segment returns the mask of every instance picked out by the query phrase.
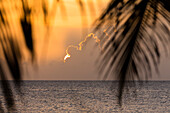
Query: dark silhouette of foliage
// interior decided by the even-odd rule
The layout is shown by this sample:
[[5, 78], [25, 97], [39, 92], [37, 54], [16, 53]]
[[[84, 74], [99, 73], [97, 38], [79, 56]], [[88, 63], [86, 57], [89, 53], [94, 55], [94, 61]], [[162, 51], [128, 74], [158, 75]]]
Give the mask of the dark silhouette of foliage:
[[[110, 40], [104, 39], [103, 33], [99, 33], [102, 44], [104, 49], [101, 54], [99, 68], [100, 72], [107, 70], [104, 76], [105, 80], [108, 76], [110, 72], [116, 75], [119, 81], [119, 92], [118, 96], [119, 98], [119, 102], [121, 105], [122, 96], [124, 87], [127, 80], [141, 80], [144, 74], [145, 79], [152, 76], [152, 67], [154, 67], [158, 74], [158, 66], [161, 54], [160, 51], [162, 45], [166, 52], [169, 48], [170, 32], [169, 28], [170, 26], [170, 15], [169, 11], [170, 3], [168, 0], [111, 0], [108, 7], [104, 11], [94, 24], [96, 24], [95, 33], [100, 29], [106, 28], [105, 31], [109, 34], [111, 38]], [[105, 69], [106, 65], [110, 65], [108, 69]]]

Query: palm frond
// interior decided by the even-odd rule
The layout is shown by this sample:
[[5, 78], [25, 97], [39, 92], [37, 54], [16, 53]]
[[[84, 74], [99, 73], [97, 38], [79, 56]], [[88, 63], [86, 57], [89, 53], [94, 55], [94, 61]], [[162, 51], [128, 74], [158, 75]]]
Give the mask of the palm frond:
[[[95, 31], [96, 32], [100, 29], [106, 28], [106, 32], [111, 36], [111, 40], [106, 40], [100, 35], [101, 40], [103, 48], [103, 52], [101, 54], [99, 68], [100, 72], [104, 72], [106, 70], [104, 77], [105, 80], [108, 76], [108, 73], [112, 72], [111, 73], [116, 75], [119, 81], [119, 103], [121, 103], [122, 96], [124, 87], [127, 80], [139, 80], [144, 79], [143, 76], [145, 76], [145, 79], [152, 76], [152, 68], [153, 66], [158, 73], [158, 66], [161, 54], [160, 50], [163, 47], [165, 51], [169, 51], [170, 21], [170, 16], [169, 9], [170, 5], [168, 0], [112, 0], [107, 8], [98, 19], [96, 22], [96, 26]], [[108, 64], [109, 68], [107, 70], [106, 68]]]
[[[20, 88], [22, 76], [21, 75], [22, 68], [21, 67], [22, 56], [24, 56], [21, 53], [20, 47], [17, 41], [12, 33], [10, 25], [11, 24], [10, 21], [6, 21], [8, 20], [3, 18], [8, 14], [4, 11], [3, 7], [2, 9], [0, 9], [1, 14], [0, 21], [0, 45], [2, 49], [1, 56], [1, 57], [4, 56], [4, 60], [0, 61], [0, 71], [1, 85], [2, 89], [5, 99], [6, 103], [7, 103], [6, 105], [8, 112], [15, 111], [15, 104], [13, 96], [13, 93], [11, 89], [10, 83], [8, 82], [8, 78], [5, 72], [6, 69], [4, 69], [4, 63], [1, 62], [5, 60], [6, 63], [11, 76], [13, 78], [14, 82], [17, 87], [19, 93], [21, 92]], [[1, 108], [2, 110], [0, 111], [3, 111], [3, 109]]]
[[[22, 0], [16, 1], [16, 3], [12, 1], [9, 1], [9, 3], [12, 2], [12, 4], [7, 5], [3, 2], [7, 2], [5, 0], [1, 0], [0, 3], [1, 7], [0, 8], [0, 49], [2, 54], [1, 55], [3, 59], [2, 61], [0, 60], [0, 72], [1, 84], [6, 103], [7, 103], [7, 110], [9, 111], [15, 108], [15, 102], [13, 97], [13, 93], [11, 89], [10, 84], [8, 81], [8, 78], [6, 72], [5, 74], [6, 68], [2, 62], [5, 61], [5, 65], [7, 65], [7, 67], [13, 80], [14, 80], [16, 87], [17, 85], [17, 90], [19, 93], [21, 97], [22, 93], [20, 88], [22, 77], [22, 67], [21, 63], [23, 59], [23, 55], [22, 50], [18, 42], [17, 37], [19, 33], [16, 33], [17, 30], [13, 30], [12, 25], [13, 27], [13, 20], [12, 22], [9, 18], [9, 21], [7, 17], [13, 18], [8, 11], [13, 13], [14, 12], [19, 13], [16, 21], [20, 21], [18, 26], [21, 26], [21, 28], [26, 47], [30, 53], [32, 58], [32, 63], [36, 59], [34, 42], [33, 31], [33, 21], [31, 17], [34, 15], [38, 16], [37, 15], [37, 13], [41, 13], [42, 12], [39, 12], [41, 9], [43, 14], [38, 14], [39, 16], [44, 18], [45, 27], [49, 28], [48, 25], [50, 23], [47, 23], [50, 19], [55, 17], [56, 15], [56, 7], [59, 3], [60, 10], [62, 11], [61, 16], [62, 16], [64, 20], [67, 16], [67, 11], [66, 13], [67, 8], [62, 0], [59, 0], [53, 1], [52, 7], [52, 11], [50, 13], [49, 7], [48, 9], [49, 2], [45, 0], [37, 1], [32, 2], [32, 5], [30, 5], [28, 0]], [[84, 3], [80, 0], [74, 1], [78, 3], [80, 7], [80, 11], [82, 19], [82, 23], [83, 25], [87, 24], [87, 20], [84, 16], [86, 15], [86, 11]], [[47, 48], [49, 37], [45, 37], [45, 44], [47, 46], [42, 49]], [[0, 103], [0, 111], [3, 112], [3, 105], [2, 107]], [[19, 3], [22, 6], [18, 6]]]

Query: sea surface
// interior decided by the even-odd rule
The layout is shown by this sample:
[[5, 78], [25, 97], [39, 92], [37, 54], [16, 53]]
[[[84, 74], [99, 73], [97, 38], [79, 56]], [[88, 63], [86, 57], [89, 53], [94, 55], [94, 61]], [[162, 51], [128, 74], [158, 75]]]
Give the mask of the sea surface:
[[[134, 84], [131, 82], [126, 83], [126, 87], [124, 91], [121, 107], [118, 103], [118, 97], [117, 99], [118, 91], [118, 81], [23, 81], [21, 89], [24, 95], [20, 96], [15, 90], [16, 89], [12, 82], [10, 81], [14, 95], [15, 104], [17, 109], [16, 113], [42, 113], [40, 112], [49, 113], [102, 113], [121, 112], [125, 113], [132, 112], [164, 113], [170, 113], [170, 81], [157, 81], [141, 82], [137, 82]], [[0, 97], [1, 103], [5, 110], [5, 103], [2, 91], [0, 89]]]

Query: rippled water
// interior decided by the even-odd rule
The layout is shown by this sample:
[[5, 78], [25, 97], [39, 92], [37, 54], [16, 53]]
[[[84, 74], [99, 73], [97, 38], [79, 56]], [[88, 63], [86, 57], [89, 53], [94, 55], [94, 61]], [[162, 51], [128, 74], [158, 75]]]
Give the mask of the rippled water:
[[[67, 112], [78, 113], [84, 112], [85, 113], [89, 112], [90, 113], [98, 112], [102, 113], [119, 112], [151, 112], [155, 113], [156, 112], [170, 112], [170, 81], [152, 82], [146, 82], [141, 85], [140, 86], [141, 82], [138, 82], [135, 87], [132, 83], [127, 83], [132, 87], [125, 91], [123, 97], [122, 108], [117, 103], [117, 86], [118, 82], [114, 81], [86, 81], [25, 81], [22, 85], [22, 90], [24, 94], [24, 99], [21, 99], [19, 95], [14, 91], [14, 97], [16, 102], [17, 112], [25, 113], [26, 112], [36, 113], [40, 112], [51, 113], [63, 113]], [[1, 90], [0, 94], [0, 98], [2, 101], [2, 105], [5, 106], [3, 95]]]

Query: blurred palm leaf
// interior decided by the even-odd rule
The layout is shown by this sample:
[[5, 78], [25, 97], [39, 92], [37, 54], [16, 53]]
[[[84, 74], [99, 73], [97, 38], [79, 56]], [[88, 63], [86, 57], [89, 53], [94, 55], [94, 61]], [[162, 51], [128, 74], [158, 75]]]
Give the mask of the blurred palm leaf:
[[[115, 74], [119, 81], [119, 103], [121, 103], [122, 95], [126, 80], [139, 80], [144, 79], [143, 77], [144, 75], [146, 80], [148, 77], [152, 76], [152, 68], [153, 66], [158, 73], [158, 66], [160, 58], [161, 52], [160, 50], [162, 46], [165, 51], [169, 50], [170, 32], [170, 1], [168, 0], [111, 0], [109, 5], [98, 19], [95, 24], [96, 24], [95, 32], [98, 32], [99, 29], [105, 29], [105, 30], [111, 38], [109, 39], [104, 38], [103, 33], [99, 33], [101, 40], [101, 45], [103, 46], [103, 50], [101, 54], [100, 60], [99, 67], [100, 72], [105, 72], [104, 79], [108, 78], [109, 73]], [[109, 67], [106, 70], [107, 65]]]
[[26, 0], [25, 2], [22, 0], [22, 4], [24, 13], [24, 18], [20, 20], [21, 22], [22, 29], [24, 34], [25, 42], [27, 47], [31, 53], [32, 55], [32, 62], [34, 59], [34, 55], [35, 55], [34, 51], [34, 47], [32, 46], [34, 46], [32, 32], [32, 27], [30, 18], [31, 10], [28, 6], [28, 4]]
[[[2, 35], [1, 35], [0, 39], [0, 43], [2, 50], [2, 52], [0, 52], [4, 54], [4, 56], [5, 60], [11, 74], [12, 79], [13, 78], [19, 92], [20, 92], [20, 81], [22, 77], [21, 76], [21, 67], [20, 65], [22, 57], [20, 49], [17, 41], [15, 40], [13, 40], [12, 35], [9, 31], [10, 31], [9, 23], [4, 20], [3, 15], [1, 15], [0, 22], [0, 30]], [[8, 112], [13, 111], [16, 109], [15, 106], [14, 98], [13, 97], [13, 93], [11, 89], [10, 85], [7, 80], [7, 77], [4, 71], [5, 69], [3, 68], [4, 62], [3, 64], [1, 60], [0, 63], [0, 71], [1, 85], [2, 89], [5, 99], [5, 100], [7, 104], [7, 108]], [[1, 111], [3, 112], [3, 110], [1, 107]]]
[[[22, 77], [22, 67], [21, 63], [24, 56], [22, 52], [21, 47], [18, 42], [15, 31], [13, 27], [13, 22], [9, 19], [6, 17], [10, 16], [10, 10], [13, 14], [15, 11], [20, 14], [22, 12], [18, 19], [20, 25], [17, 26], [21, 26], [23, 37], [25, 41], [25, 44], [32, 57], [32, 62], [35, 61], [35, 49], [34, 44], [33, 29], [33, 25], [31, 17], [34, 15], [37, 15], [36, 9], [41, 8], [43, 13], [44, 14], [39, 14], [44, 18], [44, 22], [47, 28], [48, 28], [47, 21], [48, 23], [48, 19], [54, 18], [56, 13], [56, 7], [58, 3], [61, 11], [62, 11], [61, 16], [65, 19], [67, 15], [66, 12], [66, 8], [63, 1], [61, 0], [57, 0], [53, 1], [52, 9], [52, 13], [48, 8], [48, 1], [44, 0], [38, 1], [33, 1], [31, 7], [28, 0], [20, 0], [15, 2], [11, 1], [0, 0], [0, 5], [0, 43], [1, 49], [3, 54], [1, 55], [3, 59], [0, 63], [0, 70], [1, 86], [3, 90], [2, 90], [4, 95], [7, 107], [8, 112], [15, 111], [15, 102], [13, 97], [13, 93], [10, 86], [7, 75], [5, 72], [6, 70], [4, 65], [8, 64], [7, 65], [7, 66], [12, 77], [17, 87], [18, 92], [22, 95], [21, 89], [20, 89]], [[80, 7], [82, 19], [82, 24], [86, 23], [86, 20], [84, 16], [86, 11], [83, 4], [82, 0], [78, 0], [78, 1], [75, 0], [76, 3], [77, 1]], [[5, 112], [2, 105], [0, 103], [0, 112]], [[6, 6], [6, 2], [12, 3], [7, 5]], [[18, 3], [22, 4], [20, 5], [22, 6], [18, 6]], [[10, 19], [11, 18], [14, 19], [15, 17], [13, 18], [11, 15]], [[5, 60], [5, 61], [7, 63], [1, 62]], [[46, 40], [46, 45], [48, 45], [47, 42]], [[44, 37], [47, 38], [49, 37]]]

